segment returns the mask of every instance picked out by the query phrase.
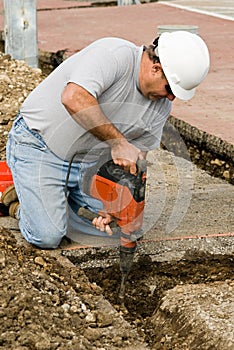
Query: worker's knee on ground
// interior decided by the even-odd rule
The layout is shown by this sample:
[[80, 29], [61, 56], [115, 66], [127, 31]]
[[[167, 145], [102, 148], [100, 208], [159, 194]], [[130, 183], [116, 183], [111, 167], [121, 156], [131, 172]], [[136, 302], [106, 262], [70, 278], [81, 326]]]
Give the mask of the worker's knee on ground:
[[58, 247], [63, 237], [66, 235], [67, 231], [66, 227], [61, 228], [55, 227], [54, 226], [49, 228], [47, 227], [41, 227], [37, 226], [33, 228], [31, 226], [30, 230], [26, 228], [21, 225], [19, 225], [23, 236], [28, 242], [38, 247], [38, 248], [47, 249], [54, 249]]
[[52, 233], [54, 234], [42, 235], [40, 240], [41, 241], [33, 243], [38, 247], [44, 249], [53, 249], [58, 248], [59, 244], [60, 244], [61, 240], [65, 234], [57, 233]]

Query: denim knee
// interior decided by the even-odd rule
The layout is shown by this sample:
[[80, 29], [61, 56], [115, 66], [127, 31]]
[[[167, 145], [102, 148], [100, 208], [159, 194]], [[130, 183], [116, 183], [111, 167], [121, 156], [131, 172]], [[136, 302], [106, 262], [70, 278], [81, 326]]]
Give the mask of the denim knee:
[[62, 239], [65, 235], [65, 234], [60, 235], [62, 234], [60, 232], [56, 232], [47, 236], [43, 236], [40, 241], [38, 245], [38, 242], [37, 245], [39, 248], [46, 249], [53, 249], [58, 248], [59, 245]]
[[38, 225], [34, 227], [30, 227], [30, 229], [25, 225], [24, 224], [22, 220], [20, 218], [19, 223], [19, 227], [22, 234], [25, 239], [30, 243], [38, 247], [38, 248], [47, 249], [54, 249], [58, 247], [63, 237], [66, 235], [67, 231], [67, 227], [60, 228], [52, 227], [39, 227]]

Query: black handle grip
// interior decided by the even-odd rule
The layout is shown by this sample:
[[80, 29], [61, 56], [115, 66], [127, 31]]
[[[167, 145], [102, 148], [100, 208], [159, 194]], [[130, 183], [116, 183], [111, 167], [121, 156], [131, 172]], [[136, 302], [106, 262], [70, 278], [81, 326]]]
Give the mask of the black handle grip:
[[[80, 207], [78, 211], [78, 215], [90, 221], [91, 221], [95, 218], [98, 218], [100, 215], [86, 208], [82, 207]], [[119, 227], [116, 221], [111, 221], [109, 225], [113, 232], [114, 233], [119, 233], [121, 232]]]

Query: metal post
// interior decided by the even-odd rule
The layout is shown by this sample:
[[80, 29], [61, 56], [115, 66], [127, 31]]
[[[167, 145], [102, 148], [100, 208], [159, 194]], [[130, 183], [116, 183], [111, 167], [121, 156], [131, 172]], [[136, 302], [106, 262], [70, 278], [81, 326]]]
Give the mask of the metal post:
[[4, 24], [5, 46], [5, 53], [10, 54], [13, 59], [21, 60], [25, 60], [28, 65], [32, 67], [38, 67], [38, 58], [37, 35], [37, 25], [36, 4], [36, 0], [4, 0]]

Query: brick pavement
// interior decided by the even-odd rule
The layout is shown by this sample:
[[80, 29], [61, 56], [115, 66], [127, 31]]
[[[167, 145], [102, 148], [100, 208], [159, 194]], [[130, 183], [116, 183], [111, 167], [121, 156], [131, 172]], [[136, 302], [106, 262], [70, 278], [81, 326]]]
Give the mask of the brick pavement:
[[[197, 25], [199, 29], [199, 33], [206, 41], [210, 50], [211, 58], [211, 67], [208, 77], [197, 90], [196, 96], [191, 100], [187, 102], [176, 100], [173, 105], [172, 115], [209, 134], [216, 136], [234, 145], [234, 109], [233, 98], [234, 84], [233, 80], [234, 62], [234, 21], [218, 18], [200, 13], [188, 11], [184, 9], [168, 6], [162, 3], [156, 3], [119, 7], [115, 6], [109, 7], [97, 7], [87, 8], [88, 2], [67, 1], [59, 0], [38, 0], [38, 43], [39, 49], [52, 52], [66, 48], [72, 53], [83, 48], [94, 40], [106, 36], [118, 36], [132, 41], [137, 44], [150, 43], [157, 34], [157, 26], [162, 24]], [[3, 30], [3, 0], [0, 0], [0, 30]], [[81, 5], [85, 8], [74, 8]]]

